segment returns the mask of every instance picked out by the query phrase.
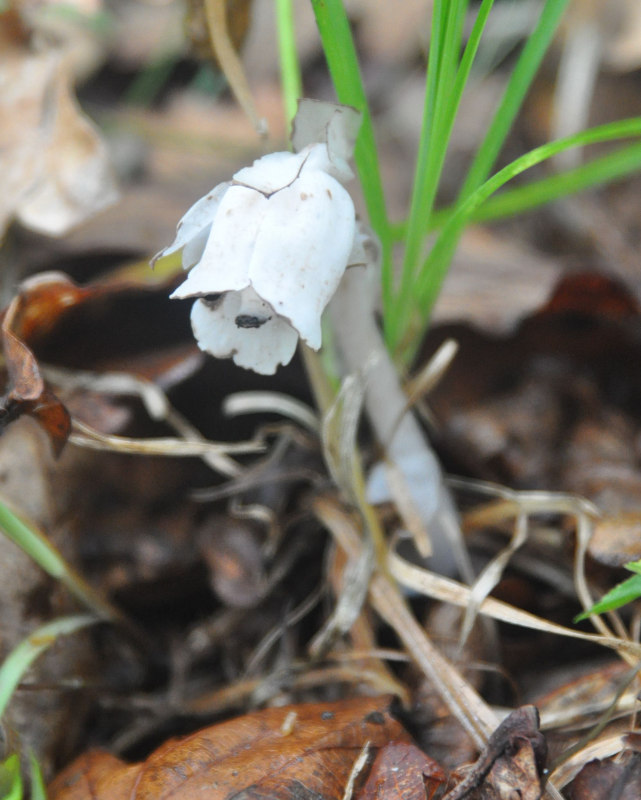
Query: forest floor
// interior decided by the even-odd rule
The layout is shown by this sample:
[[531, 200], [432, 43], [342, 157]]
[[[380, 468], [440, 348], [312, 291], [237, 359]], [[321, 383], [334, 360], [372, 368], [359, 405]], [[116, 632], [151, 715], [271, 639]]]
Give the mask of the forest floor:
[[[63, 34], [87, 50], [77, 94], [85, 111], [97, 122], [118, 176], [119, 200], [62, 235], [46, 235], [25, 216], [9, 228], [1, 254], [4, 315], [7, 425], [0, 441], [0, 495], [18, 514], [40, 528], [89, 585], [127, 620], [62, 638], [29, 671], [4, 716], [7, 746], [34, 747], [48, 778], [80, 754], [97, 747], [127, 761], [143, 761], [163, 742], [261, 708], [337, 702], [347, 715], [353, 698], [397, 695], [396, 715], [429, 757], [459, 778], [478, 755], [479, 743], [462, 728], [395, 628], [370, 598], [352, 630], [318, 659], [309, 650], [340, 594], [344, 557], [334, 543], [331, 519], [349, 527], [353, 515], [328, 474], [317, 429], [287, 417], [276, 399], [271, 414], [257, 409], [255, 394], [244, 397], [248, 413], [228, 408], [237, 393], [276, 392], [314, 408], [303, 364], [298, 358], [268, 379], [201, 354], [191, 335], [188, 304], [167, 299], [180, 275], [148, 267], [149, 258], [172, 241], [177, 221], [198, 198], [260, 155], [287, 147], [270, 2], [256, 2], [243, 51], [256, 106], [269, 125], [269, 140], [261, 141], [216, 74], [187, 53], [178, 4], [140, 4], [124, 0], [108, 8], [108, 33], [80, 29]], [[641, 273], [639, 269], [641, 178], [635, 177], [528, 214], [466, 230], [412, 373], [417, 373], [446, 339], [459, 343], [455, 360], [424, 402], [424, 421], [448, 475], [477, 573], [519, 536], [525, 539], [507, 555], [491, 597], [550, 624], [536, 628], [479, 615], [464, 642], [459, 637], [470, 593], [457, 606], [422, 594], [414, 586], [402, 595], [423, 630], [501, 721], [511, 709], [536, 704], [555, 777], [573, 799], [641, 795], [641, 755], [636, 730], [638, 607], [627, 606], [599, 641], [590, 622], [576, 623], [583, 583], [594, 600], [629, 575], [623, 565], [641, 558]], [[420, 128], [427, 29], [423, 2], [353, 5], [359, 54], [373, 112], [390, 215], [399, 220], [406, 213]], [[4, 655], [36, 627], [79, 608], [67, 589], [3, 539], [0, 560], [0, 639]], [[442, 204], [451, 199], [505, 82], [509, 51], [479, 79], [464, 100], [445, 171]], [[74, 419], [73, 435], [57, 458], [55, 432], [17, 385], [12, 333], [31, 348], [41, 374]], [[501, 163], [549, 139], [560, 41], [551, 52], [512, 132]], [[641, 71], [600, 72], [589, 115], [592, 124], [641, 114]], [[300, 13], [300, 46], [307, 96], [334, 99], [311, 17]], [[214, 449], [180, 448], [176, 441], [251, 444], [235, 461], [239, 474], [221, 474]], [[39, 99], [28, 95], [32, 80], [19, 87], [24, 99], [11, 124], [13, 147]], [[496, 785], [484, 788], [480, 771], [466, 796], [503, 797]], [[527, 718], [519, 735], [539, 758], [539, 743]], [[366, 466], [378, 456], [364, 425], [360, 438]], [[397, 522], [393, 507], [377, 512], [391, 539]], [[50, 158], [59, 165], [72, 141], [61, 134]], [[584, 766], [595, 758], [611, 759], [598, 779]], [[15, 294], [20, 281], [45, 273], [44, 282]], [[143, 440], [173, 440], [154, 453]], [[390, 740], [406, 736], [386, 717]], [[343, 786], [309, 795], [343, 797]], [[407, 569], [425, 566], [399, 550]], [[431, 791], [442, 793], [447, 780], [435, 778]], [[371, 714], [373, 706], [353, 706], [355, 715]], [[52, 797], [72, 797], [56, 784]]]

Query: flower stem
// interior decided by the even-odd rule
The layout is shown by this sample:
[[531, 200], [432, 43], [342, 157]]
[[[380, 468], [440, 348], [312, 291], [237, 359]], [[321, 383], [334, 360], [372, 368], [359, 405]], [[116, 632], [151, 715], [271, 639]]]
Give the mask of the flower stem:
[[[452, 498], [445, 484], [440, 464], [416, 418], [408, 407], [408, 399], [402, 388], [397, 371], [384, 343], [373, 313], [373, 293], [370, 286], [370, 268], [355, 267], [348, 269], [330, 307], [335, 335], [347, 372], [365, 371], [364, 378], [366, 382], [365, 405], [369, 420], [386, 457], [386, 468], [374, 467], [370, 481], [371, 500], [378, 501], [398, 482], [395, 476], [402, 477], [405, 500], [411, 507], [411, 514], [418, 517], [421, 529], [413, 530], [416, 547], [423, 556], [431, 554], [433, 569], [452, 576], [458, 572], [469, 580], [471, 572]], [[382, 492], [376, 487], [377, 479], [387, 483]]]

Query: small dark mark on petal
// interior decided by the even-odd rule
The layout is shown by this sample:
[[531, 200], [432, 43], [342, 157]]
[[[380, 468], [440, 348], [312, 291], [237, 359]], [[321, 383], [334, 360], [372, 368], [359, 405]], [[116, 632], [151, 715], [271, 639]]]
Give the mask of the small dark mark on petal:
[[385, 725], [385, 718], [383, 714], [377, 711], [375, 711], [368, 714], [364, 717], [364, 722], [371, 724], [378, 725]]
[[259, 317], [252, 315], [241, 314], [235, 317], [235, 322], [238, 328], [258, 328], [265, 324], [272, 317]]
[[321, 719], [324, 720], [332, 720], [335, 716], [334, 712], [330, 711], [325, 711], [321, 713]]
[[222, 293], [211, 293], [205, 295], [201, 298], [207, 307], [213, 310], [217, 308], [220, 303], [222, 297]]

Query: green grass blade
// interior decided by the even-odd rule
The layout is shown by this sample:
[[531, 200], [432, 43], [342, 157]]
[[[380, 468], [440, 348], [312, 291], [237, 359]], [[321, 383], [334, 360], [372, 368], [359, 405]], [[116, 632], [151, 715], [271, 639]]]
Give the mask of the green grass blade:
[[579, 615], [574, 618], [574, 623], [588, 618], [591, 616], [608, 612], [621, 607], [641, 597], [641, 575], [635, 575], [616, 586], [603, 596], [601, 600], [595, 604], [588, 610]]
[[451, 118], [448, 124], [453, 127], [454, 120], [476, 56], [487, 20], [495, 0], [482, 0], [460, 62], [452, 92], [452, 99], [450, 111]]
[[95, 592], [92, 588], [64, 559], [60, 553], [43, 534], [33, 524], [29, 524], [16, 515], [8, 506], [0, 501], [0, 532], [16, 544], [52, 577], [59, 581], [84, 604], [102, 618], [113, 621], [123, 621], [119, 612]]
[[18, 644], [5, 660], [0, 667], [0, 719], [3, 715], [11, 697], [26, 672], [35, 659], [56, 641], [59, 636], [68, 635], [99, 621], [97, 617], [90, 615], [76, 615], [62, 618], [43, 625]]
[[125, 93], [124, 99], [125, 103], [149, 108], [169, 80], [179, 60], [179, 52], [171, 52], [153, 58], [142, 67]]
[[530, 168], [570, 148], [641, 135], [641, 116], [630, 119], [606, 124], [539, 147], [522, 156], [502, 169], [465, 199], [449, 216], [424, 264], [415, 285], [415, 302], [414, 311], [407, 314], [405, 327], [395, 345], [397, 351], [406, 359], [411, 357], [427, 324], [429, 314], [440, 289], [454, 252], [464, 228], [480, 207], [497, 191], [510, 180]]
[[537, 25], [525, 44], [507, 86], [500, 104], [472, 163], [459, 196], [461, 200], [479, 186], [489, 175], [535, 75], [556, 31], [562, 15], [570, 0], [547, 0]]
[[436, 0], [433, 15], [430, 52], [429, 56], [423, 119], [407, 228], [407, 235], [400, 291], [401, 298], [410, 292], [424, 239], [426, 225], [431, 214], [449, 138], [446, 122], [447, 116], [446, 106], [458, 65], [458, 57], [461, 41], [463, 14], [466, 3], [461, 0]]
[[4, 762], [0, 763], [0, 800], [22, 800], [23, 796], [23, 785], [20, 768], [20, 762], [17, 754], [11, 754]]
[[284, 99], [286, 120], [289, 126], [296, 113], [298, 99], [302, 97], [302, 80], [299, 60], [297, 55], [293, 15], [292, 0], [276, 0], [276, 17], [278, 36], [280, 68], [281, 72], [281, 81]]
[[[495, 0], [483, 0], [477, 14], [473, 28], [459, 65], [458, 60], [462, 42], [463, 23], [468, 3], [449, 4], [435, 2], [430, 46], [423, 120], [409, 216], [406, 231], [406, 244], [399, 291], [385, 314], [387, 337], [393, 339], [410, 297], [425, 236], [431, 226], [434, 203], [455, 119], [488, 16]], [[444, 8], [450, 8], [449, 20], [445, 20]], [[440, 29], [445, 26], [445, 33]]]
[[423, 311], [429, 311], [441, 284], [433, 285], [435, 272], [441, 278], [447, 266], [444, 262], [443, 255], [450, 250], [451, 240], [458, 241], [458, 236], [471, 217], [484, 202], [510, 180], [534, 166], [570, 148], [641, 135], [641, 117], [606, 124], [541, 146], [525, 154], [502, 169], [469, 196], [450, 216], [424, 265], [417, 287]]
[[36, 757], [32, 751], [29, 756], [30, 770], [29, 769], [31, 787], [30, 800], [47, 800], [46, 786], [40, 765]]
[[525, 212], [567, 196], [620, 179], [641, 168], [641, 144], [635, 143], [562, 173], [549, 176], [524, 186], [505, 191], [485, 202], [470, 218], [470, 222], [484, 222], [504, 218]]
[[391, 293], [392, 285], [391, 239], [372, 121], [361, 77], [357, 56], [346, 13], [340, 0], [311, 0], [326, 59], [338, 99], [342, 103], [356, 107], [364, 116], [356, 144], [354, 157], [366, 204], [370, 222], [381, 242], [383, 253], [383, 292], [386, 303]]

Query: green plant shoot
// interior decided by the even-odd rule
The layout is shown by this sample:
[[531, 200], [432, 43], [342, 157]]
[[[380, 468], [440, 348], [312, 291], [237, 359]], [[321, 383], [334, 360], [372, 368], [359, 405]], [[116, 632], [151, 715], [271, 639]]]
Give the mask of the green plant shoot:
[[[428, 325], [431, 311], [466, 225], [479, 221], [493, 220], [523, 212], [581, 190], [598, 186], [629, 174], [641, 168], [641, 146], [637, 141], [568, 171], [550, 175], [494, 196], [495, 192], [516, 175], [564, 150], [594, 142], [641, 136], [641, 119], [626, 120], [622, 125], [590, 131], [547, 145], [523, 156], [490, 177], [492, 171], [526, 95], [557, 30], [569, 0], [545, 0], [538, 21], [519, 54], [493, 118], [465, 176], [454, 205], [438, 210], [436, 203], [454, 122], [470, 78], [493, 0], [483, 0], [475, 12], [473, 27], [465, 40], [464, 23], [470, 13], [469, 0], [434, 0], [426, 77], [422, 127], [407, 218], [396, 223], [388, 220], [373, 127], [347, 16], [341, 0], [311, 0], [326, 58], [339, 102], [357, 107], [363, 113], [363, 126], [356, 146], [355, 159], [371, 224], [381, 240], [383, 251], [382, 278], [383, 318], [387, 345], [396, 358], [405, 364], [411, 361]], [[403, 246], [399, 271], [395, 271], [390, 248], [395, 241]]]
[[602, 614], [611, 611], [615, 610], [636, 600], [641, 597], [641, 561], [636, 561], [625, 564], [625, 568], [636, 574], [616, 586], [604, 595], [602, 599], [596, 603], [588, 610], [575, 617], [574, 621], [577, 622], [589, 618], [590, 616]]

